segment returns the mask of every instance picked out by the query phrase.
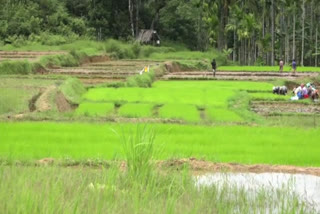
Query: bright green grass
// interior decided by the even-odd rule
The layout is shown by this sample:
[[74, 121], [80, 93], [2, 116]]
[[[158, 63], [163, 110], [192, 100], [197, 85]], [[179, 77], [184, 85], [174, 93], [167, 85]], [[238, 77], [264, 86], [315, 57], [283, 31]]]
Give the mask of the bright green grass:
[[130, 117], [137, 118], [144, 117], [144, 118], [148, 117], [152, 117], [152, 110], [154, 106], [153, 104], [135, 103], [127, 103], [120, 107], [119, 111], [118, 112], [119, 115], [125, 117]]
[[107, 116], [113, 113], [114, 109], [114, 104], [112, 103], [97, 103], [83, 102], [85, 103], [81, 103], [79, 107], [77, 108], [76, 113], [77, 115], [94, 116]]
[[190, 122], [198, 122], [200, 119], [200, 114], [196, 106], [192, 105], [180, 104], [166, 104], [159, 109], [159, 114], [160, 118], [178, 119], [183, 120]]
[[[279, 66], [219, 66], [218, 69], [218, 71], [257, 71], [264, 72], [262, 71], [269, 72], [279, 72]], [[297, 72], [320, 72], [320, 67], [299, 67], [298, 65], [297, 70]], [[284, 66], [284, 67], [283, 71], [287, 72], [291, 72], [292, 70], [293, 69], [289, 66]]]
[[206, 109], [206, 114], [210, 120], [214, 121], [231, 122], [239, 122], [244, 121], [244, 119], [234, 112], [231, 111], [227, 109], [210, 107]]
[[[263, 100], [265, 95], [273, 97], [274, 95], [270, 93], [273, 85], [269, 83], [237, 81], [159, 81], [154, 83], [153, 88], [98, 88], [90, 89], [83, 97], [84, 100], [96, 102], [126, 102], [133, 103], [138, 102], [147, 103], [151, 105], [164, 104], [164, 105], [160, 110], [160, 118], [181, 119], [191, 122], [199, 121], [199, 112], [197, 112], [196, 107], [210, 106], [214, 109], [226, 109], [224, 110], [219, 110], [215, 113], [212, 112], [215, 110], [210, 110], [210, 118], [214, 117], [214, 120], [228, 121], [234, 118], [236, 122], [240, 120], [240, 118], [236, 116], [234, 112], [227, 110], [229, 106], [229, 100], [237, 95], [237, 93], [242, 90], [259, 91], [264, 92], [269, 90], [270, 94], [264, 93], [258, 93], [251, 97], [259, 98], [260, 94]], [[224, 115], [220, 117], [216, 115]]]
[[[263, 187], [256, 191], [234, 186], [225, 179], [222, 188], [215, 185], [199, 188], [195, 183], [195, 178], [185, 170], [169, 170], [164, 173], [157, 170], [137, 178], [126, 172], [121, 171], [115, 167], [108, 169], [103, 168], [95, 169], [84, 167], [34, 167], [12, 166], [0, 166], [0, 210], [5, 214], [24, 213], [41, 214], [72, 213], [76, 214], [91, 213], [107, 213], [111, 214], [134, 213], [151, 213], [155, 214], [172, 213], [178, 214], [193, 213], [206, 213], [219, 214], [238, 213], [251, 213], [247, 210], [252, 210], [262, 213], [281, 210], [282, 214], [302, 213], [306, 214], [317, 213], [312, 208], [311, 204], [303, 202], [298, 195], [292, 193], [293, 185], [285, 185], [279, 190], [272, 192], [267, 188]], [[258, 197], [252, 197], [254, 193]]]
[[291, 94], [287, 94], [286, 96], [282, 95], [273, 94], [272, 92], [268, 93], [249, 93], [250, 97], [254, 99], [263, 100], [277, 100], [281, 101], [286, 100], [290, 100]]
[[234, 95], [234, 92], [240, 90], [271, 90], [273, 85], [269, 83], [247, 82], [225, 81], [169, 81], [160, 81], [155, 83], [152, 88], [117, 88], [119, 89], [111, 88], [98, 88], [90, 89], [82, 98], [93, 101], [110, 101], [114, 102], [118, 101], [135, 102], [173, 104], [183, 104], [204, 105], [221, 106], [219, 107], [227, 106], [227, 99]]
[[[157, 134], [156, 145], [162, 152], [156, 153], [156, 159], [161, 159], [189, 157], [204, 158], [208, 160], [222, 162], [234, 162], [252, 164], [256, 163], [275, 164], [286, 164], [302, 166], [320, 166], [320, 151], [318, 134], [320, 129], [315, 129], [276, 127], [219, 126], [204, 126], [182, 125], [156, 124], [152, 125], [155, 129]], [[0, 158], [7, 160], [33, 160], [47, 157], [60, 158], [69, 158], [79, 160], [96, 159], [98, 158], [109, 159], [116, 157], [122, 158], [122, 147], [118, 137], [113, 130], [121, 134], [129, 134], [138, 125], [132, 124], [86, 124], [72, 123], [68, 124], [64, 123], [30, 122], [22, 123], [0, 123]]]

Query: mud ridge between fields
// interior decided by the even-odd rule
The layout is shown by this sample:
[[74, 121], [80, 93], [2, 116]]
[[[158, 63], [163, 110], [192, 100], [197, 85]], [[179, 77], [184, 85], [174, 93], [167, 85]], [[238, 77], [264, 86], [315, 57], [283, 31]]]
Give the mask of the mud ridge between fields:
[[294, 113], [313, 114], [320, 114], [320, 105], [310, 104], [291, 103], [283, 102], [271, 102], [267, 103], [263, 102], [252, 102], [251, 105], [251, 110], [259, 114], [264, 115], [268, 115], [276, 113]]
[[[301, 174], [305, 174], [312, 175], [320, 177], [320, 167], [303, 167], [288, 165], [280, 165], [258, 164], [248, 165], [250, 164], [228, 163], [217, 163], [198, 159], [194, 158], [187, 158], [185, 159], [179, 159], [160, 161], [155, 161], [155, 165], [162, 170], [174, 170], [178, 171], [182, 170], [186, 167], [194, 174], [198, 175], [208, 173], [222, 172], [245, 173], [278, 173]], [[95, 167], [104, 166], [109, 167], [113, 165], [119, 166], [122, 171], [127, 171], [127, 165], [125, 161], [98, 161], [88, 160], [79, 162], [75, 161], [65, 162], [62, 160], [56, 160], [53, 158], [44, 158], [33, 163], [37, 166], [58, 165], [64, 167], [71, 167], [80, 166]], [[19, 162], [15, 163], [19, 165]]]
[[218, 163], [210, 162], [202, 160], [199, 160], [195, 158], [191, 158], [187, 159], [180, 159], [176, 160], [162, 161], [158, 162], [158, 165], [165, 168], [174, 168], [178, 170], [185, 166], [185, 165], [190, 167], [191, 171], [198, 174], [210, 172], [240, 172], [263, 173], [268, 172], [273, 173], [279, 173], [302, 174], [307, 174], [311, 175], [320, 176], [320, 167], [302, 167], [286, 165], [278, 165], [258, 164], [250, 165], [235, 163]]
[[57, 87], [55, 85], [51, 85], [45, 90], [36, 102], [35, 104], [37, 112], [44, 112], [52, 109], [52, 106], [50, 101], [52, 98], [53, 93], [56, 91]]

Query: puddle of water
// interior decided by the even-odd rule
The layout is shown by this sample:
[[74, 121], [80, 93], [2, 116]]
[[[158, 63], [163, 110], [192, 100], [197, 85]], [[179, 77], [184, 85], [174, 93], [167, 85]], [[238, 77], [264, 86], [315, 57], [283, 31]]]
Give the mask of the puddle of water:
[[[312, 208], [316, 213], [320, 213], [320, 177], [310, 175], [298, 174], [272, 173], [263, 173], [259, 174], [253, 173], [214, 173], [195, 177], [196, 185], [200, 187], [203, 186], [215, 186], [218, 190], [223, 188], [226, 184], [229, 186], [238, 188], [243, 190], [253, 197], [262, 189], [269, 192], [273, 194], [276, 194], [281, 190], [287, 189], [285, 190], [291, 195], [295, 195], [299, 200], [304, 202]], [[273, 195], [273, 198], [276, 199], [277, 195]]]

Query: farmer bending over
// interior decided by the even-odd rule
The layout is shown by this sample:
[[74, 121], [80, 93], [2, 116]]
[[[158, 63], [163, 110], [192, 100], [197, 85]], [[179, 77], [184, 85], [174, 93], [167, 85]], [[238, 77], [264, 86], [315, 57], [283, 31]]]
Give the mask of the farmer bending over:
[[213, 77], [215, 77], [216, 69], [216, 62], [214, 58], [211, 63], [213, 72]]

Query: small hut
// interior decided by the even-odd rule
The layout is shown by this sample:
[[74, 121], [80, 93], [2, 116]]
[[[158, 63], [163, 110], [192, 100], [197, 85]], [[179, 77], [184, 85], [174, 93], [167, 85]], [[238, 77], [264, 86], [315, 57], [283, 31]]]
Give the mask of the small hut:
[[140, 29], [139, 35], [138, 35], [136, 40], [142, 44], [156, 45], [160, 45], [160, 38], [158, 34], [157, 35], [157, 31], [149, 29], [142, 29], [141, 31]]

